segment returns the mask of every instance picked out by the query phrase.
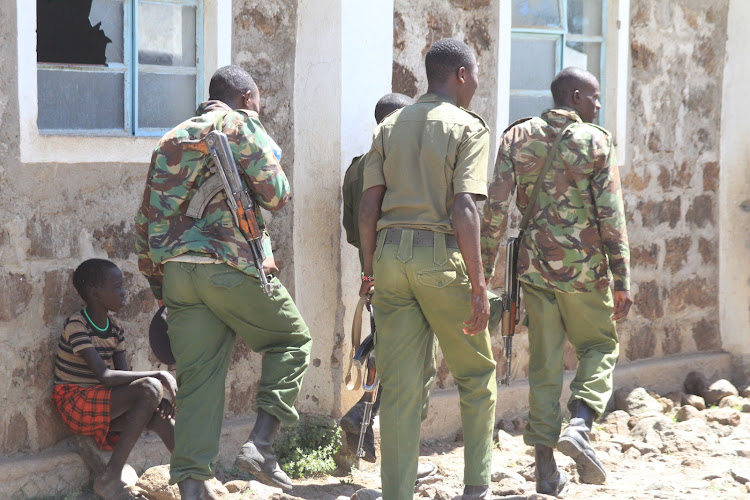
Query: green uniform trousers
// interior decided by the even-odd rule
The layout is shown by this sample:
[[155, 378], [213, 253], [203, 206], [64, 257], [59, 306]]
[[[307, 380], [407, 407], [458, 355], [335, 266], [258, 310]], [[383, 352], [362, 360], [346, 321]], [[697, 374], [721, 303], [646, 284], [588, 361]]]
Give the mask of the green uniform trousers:
[[400, 244], [384, 244], [385, 231], [380, 232], [374, 259], [376, 282], [373, 304], [377, 329], [375, 349], [383, 389], [380, 413], [381, 443], [381, 475], [384, 500], [412, 500], [418, 462], [422, 401], [424, 386], [424, 359], [433, 331], [438, 341], [446, 362], [458, 386], [465, 450], [464, 482], [468, 485], [490, 484], [492, 439], [496, 399], [496, 364], [493, 358], [488, 329], [471, 337], [462, 333], [463, 323], [471, 314], [470, 298], [471, 288], [462, 257], [457, 249], [446, 248], [442, 234], [435, 234], [435, 247], [412, 247], [412, 231], [403, 229]]
[[167, 261], [165, 268], [163, 295], [168, 311], [168, 334], [176, 362], [176, 378], [178, 385], [174, 451], [171, 457], [170, 480], [172, 484], [187, 478], [208, 479], [214, 476], [211, 463], [217, 457], [224, 409], [226, 376], [236, 336], [240, 336], [253, 351], [263, 353], [261, 377], [257, 388], [255, 409], [261, 408], [287, 425], [293, 425], [299, 418], [294, 406], [309, 361], [311, 338], [307, 327], [286, 289], [274, 277], [270, 284], [279, 286], [269, 298], [261, 288], [259, 280], [225, 264], [197, 264]]
[[610, 288], [600, 291], [576, 293], [567, 293], [535, 287], [526, 283], [521, 283], [527, 316], [530, 353], [529, 370], [529, 419], [524, 434], [524, 442], [528, 445], [540, 444], [556, 448], [562, 425], [561, 408], [559, 402], [562, 390], [564, 364], [563, 359], [565, 338], [575, 347], [578, 360], [577, 373], [570, 386], [572, 394], [568, 406], [575, 399], [582, 400], [599, 415], [603, 413], [612, 393], [614, 367], [619, 354], [619, 342], [612, 316], [613, 310], [613, 297]]

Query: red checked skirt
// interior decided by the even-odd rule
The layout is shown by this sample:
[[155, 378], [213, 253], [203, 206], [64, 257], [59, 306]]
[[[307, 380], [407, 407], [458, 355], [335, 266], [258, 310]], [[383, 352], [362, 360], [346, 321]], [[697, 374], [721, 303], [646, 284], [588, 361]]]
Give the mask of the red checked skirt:
[[51, 394], [51, 398], [67, 427], [74, 433], [93, 437], [98, 447], [103, 450], [112, 450], [120, 438], [117, 433], [109, 432], [110, 422], [110, 402], [111, 390], [100, 385], [94, 386], [83, 386], [75, 384], [56, 384]]

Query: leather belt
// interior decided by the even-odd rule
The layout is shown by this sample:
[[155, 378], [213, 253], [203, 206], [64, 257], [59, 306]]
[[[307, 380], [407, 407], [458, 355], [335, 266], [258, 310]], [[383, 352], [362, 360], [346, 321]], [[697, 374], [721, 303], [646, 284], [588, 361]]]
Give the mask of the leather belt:
[[[412, 247], [433, 247], [435, 232], [427, 230], [421, 230], [416, 229], [412, 230], [413, 234]], [[384, 244], [400, 244], [401, 239], [402, 229], [394, 228], [388, 228], [386, 234]], [[446, 248], [459, 249], [455, 235], [446, 233], [445, 233], [445, 244]]]

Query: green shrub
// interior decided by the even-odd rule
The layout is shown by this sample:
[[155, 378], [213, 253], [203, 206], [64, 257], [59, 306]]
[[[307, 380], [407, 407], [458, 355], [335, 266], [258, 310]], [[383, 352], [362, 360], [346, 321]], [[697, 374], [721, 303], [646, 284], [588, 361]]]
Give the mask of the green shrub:
[[336, 421], [326, 417], [303, 416], [294, 427], [285, 428], [283, 433], [276, 442], [275, 451], [280, 467], [292, 478], [325, 474], [337, 469], [333, 457], [341, 445], [341, 431]]

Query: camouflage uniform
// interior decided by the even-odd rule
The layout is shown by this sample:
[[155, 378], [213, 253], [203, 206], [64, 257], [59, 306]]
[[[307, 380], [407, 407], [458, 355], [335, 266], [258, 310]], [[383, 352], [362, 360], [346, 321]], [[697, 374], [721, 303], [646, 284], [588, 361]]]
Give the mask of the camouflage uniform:
[[[175, 358], [178, 384], [175, 442], [170, 471], [172, 484], [190, 477], [201, 480], [213, 477], [211, 463], [217, 455], [224, 405], [226, 374], [237, 334], [255, 351], [263, 353], [262, 374], [257, 391], [255, 408], [261, 408], [287, 426], [299, 419], [294, 405], [308, 363], [311, 344], [309, 332], [289, 294], [274, 276], [270, 281], [275, 290], [270, 298], [262, 291], [248, 243], [235, 226], [223, 192], [212, 199], [200, 220], [186, 216], [187, 205], [210, 173], [200, 152], [183, 150], [182, 141], [200, 139], [219, 126], [227, 136], [241, 176], [259, 205], [270, 210], [280, 209], [289, 198], [289, 184], [271, 148], [269, 138], [254, 111], [231, 109], [219, 101], [202, 103], [196, 116], [180, 124], [164, 136], [153, 153], [141, 206], [136, 218], [136, 241], [140, 270], [148, 280], [157, 299], [163, 299], [168, 308], [168, 333]], [[271, 256], [271, 244], [266, 234], [264, 246], [267, 255]], [[258, 223], [263, 228], [263, 219], [257, 207]]]
[[386, 186], [377, 227], [379, 233], [373, 258], [376, 283], [372, 301], [378, 328], [376, 347], [377, 361], [383, 387], [381, 414], [381, 472], [384, 498], [390, 500], [412, 500], [418, 462], [423, 364], [414, 360], [422, 360], [433, 331], [438, 340], [446, 362], [458, 385], [464, 441], [464, 484], [474, 486], [490, 484], [492, 439], [497, 387], [490, 337], [487, 329], [471, 336], [462, 333], [463, 322], [471, 316], [471, 286], [463, 259], [456, 243], [450, 218], [455, 193], [472, 193], [482, 200], [486, 195], [486, 167], [488, 158], [489, 130], [479, 117], [457, 107], [449, 100], [434, 94], [425, 94], [415, 103], [392, 113], [378, 126], [364, 170], [363, 190], [376, 186]]
[[612, 392], [612, 373], [619, 351], [619, 342], [612, 317], [613, 301], [610, 286], [610, 272], [617, 291], [630, 290], [629, 250], [619, 175], [612, 138], [605, 129], [582, 121], [572, 109], [551, 109], [538, 117], [513, 125], [502, 137], [497, 159], [494, 178], [489, 187], [489, 198], [484, 208], [481, 243], [484, 269], [487, 277], [493, 274], [499, 243], [505, 228], [510, 200], [517, 186], [517, 207], [523, 212], [549, 149], [559, 131], [571, 120], [578, 122], [568, 129], [539, 193], [536, 208], [525, 234], [519, 257], [519, 269], [529, 329], [530, 357], [530, 416], [524, 437], [527, 444], [556, 445], [561, 426], [559, 400], [562, 388], [563, 349], [566, 336], [576, 349], [579, 362], [576, 376], [571, 385], [571, 400], [580, 399], [601, 415]]

